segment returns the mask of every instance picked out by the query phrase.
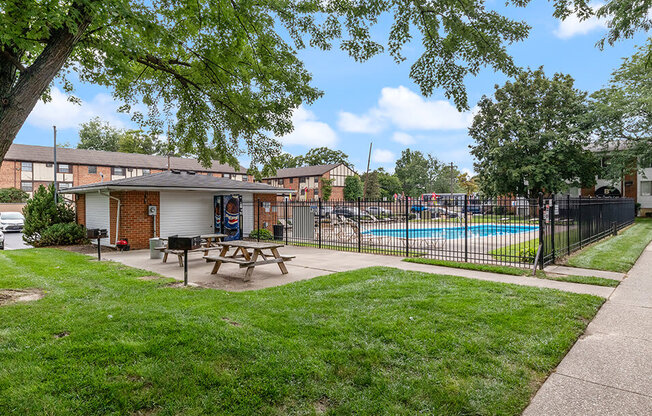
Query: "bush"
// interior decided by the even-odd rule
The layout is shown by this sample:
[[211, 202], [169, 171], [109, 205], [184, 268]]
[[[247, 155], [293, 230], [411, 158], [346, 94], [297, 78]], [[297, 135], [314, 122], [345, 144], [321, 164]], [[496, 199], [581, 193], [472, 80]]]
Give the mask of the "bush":
[[24, 241], [31, 245], [38, 246], [43, 232], [54, 224], [74, 223], [75, 219], [75, 213], [73, 209], [61, 199], [55, 205], [54, 198], [54, 186], [50, 185], [47, 189], [41, 185], [27, 202], [26, 206], [23, 209], [25, 220], [23, 231], [23, 237]]
[[534, 263], [535, 258], [537, 253], [537, 249], [533, 247], [528, 247], [521, 249], [519, 252], [519, 261], [525, 263]]
[[249, 238], [254, 239], [267, 240], [271, 240], [273, 239], [273, 235], [269, 230], [265, 229], [260, 229], [252, 231], [249, 235]]
[[40, 236], [40, 240], [36, 244], [37, 247], [62, 245], [73, 245], [85, 243], [87, 240], [85, 227], [75, 223], [59, 223], [50, 226], [43, 231]]
[[27, 193], [20, 189], [14, 188], [4, 188], [0, 190], [0, 203], [21, 203], [26, 201], [30, 197]]

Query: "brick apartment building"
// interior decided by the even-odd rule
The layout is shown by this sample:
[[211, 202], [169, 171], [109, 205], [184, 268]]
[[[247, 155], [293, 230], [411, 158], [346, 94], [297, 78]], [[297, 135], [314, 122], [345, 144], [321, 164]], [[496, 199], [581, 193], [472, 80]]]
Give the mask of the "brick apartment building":
[[293, 168], [279, 169], [275, 176], [264, 178], [263, 182], [276, 187], [296, 190], [297, 200], [316, 200], [322, 196], [322, 179], [333, 179], [332, 187], [331, 200], [340, 200], [344, 198], [343, 191], [346, 177], [356, 175], [355, 171], [344, 164], [330, 164]]
[[[57, 183], [59, 190], [90, 184], [162, 172], [168, 169], [168, 157], [161, 156], [64, 148], [57, 148]], [[54, 156], [52, 147], [17, 144], [12, 144], [0, 167], [0, 188], [19, 188], [30, 194], [41, 185], [48, 185], [54, 181]], [[215, 163], [209, 168], [205, 168], [196, 160], [188, 158], [170, 157], [170, 169], [248, 182], [253, 182], [253, 176], [248, 175], [242, 166], [238, 172], [231, 166]]]

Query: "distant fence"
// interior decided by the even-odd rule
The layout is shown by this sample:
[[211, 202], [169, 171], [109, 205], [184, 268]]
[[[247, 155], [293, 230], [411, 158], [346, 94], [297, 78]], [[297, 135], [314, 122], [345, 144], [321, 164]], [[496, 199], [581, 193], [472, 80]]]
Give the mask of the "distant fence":
[[253, 206], [243, 211], [253, 212], [253, 229], [267, 229], [286, 244], [339, 250], [413, 257], [418, 256], [447, 260], [492, 264], [508, 264], [531, 267], [537, 257], [540, 265], [553, 263], [557, 257], [565, 256], [632, 223], [635, 215], [634, 200], [627, 198], [543, 198], [504, 198], [482, 199], [456, 195], [450, 196], [442, 195], [435, 198], [419, 199], [335, 201], [291, 201], [267, 202], [254, 201]]

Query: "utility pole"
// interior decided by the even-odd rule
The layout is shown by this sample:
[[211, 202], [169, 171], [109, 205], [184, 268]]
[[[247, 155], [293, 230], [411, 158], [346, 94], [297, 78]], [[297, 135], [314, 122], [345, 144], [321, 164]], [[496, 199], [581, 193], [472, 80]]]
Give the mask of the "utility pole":
[[367, 185], [369, 178], [370, 160], [372, 149], [373, 142], [370, 142], [370, 146], [369, 150], [367, 167], [366, 171], [365, 180], [363, 184], [363, 197], [366, 197], [366, 193]]
[[54, 200], [55, 204], [58, 203], [57, 177], [57, 170], [58, 172], [57, 165], [57, 133], [56, 126], [53, 126], [53, 133], [54, 133], [53, 137], [54, 141], [53, 152], [53, 158], [54, 180], [53, 185], [54, 183]]

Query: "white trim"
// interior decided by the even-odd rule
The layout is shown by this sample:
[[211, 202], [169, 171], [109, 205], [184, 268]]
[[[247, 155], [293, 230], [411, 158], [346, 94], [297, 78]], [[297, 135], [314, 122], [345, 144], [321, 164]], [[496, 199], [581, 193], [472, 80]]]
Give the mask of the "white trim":
[[104, 186], [102, 187], [97, 187], [61, 192], [59, 193], [81, 194], [105, 191], [137, 190], [158, 191], [184, 191], [205, 192], [209, 192], [213, 193], [218, 192], [236, 193], [241, 192], [247, 192], [259, 194], [279, 194], [296, 193], [296, 190], [288, 189], [280, 189], [262, 190], [254, 189], [232, 188], [196, 188], [174, 187], [151, 187], [129, 186]]

